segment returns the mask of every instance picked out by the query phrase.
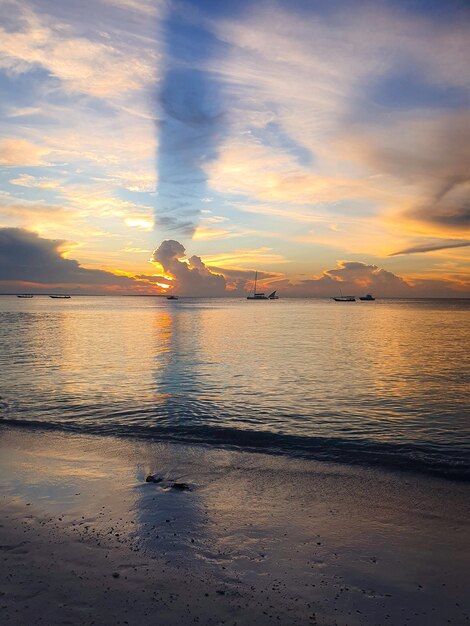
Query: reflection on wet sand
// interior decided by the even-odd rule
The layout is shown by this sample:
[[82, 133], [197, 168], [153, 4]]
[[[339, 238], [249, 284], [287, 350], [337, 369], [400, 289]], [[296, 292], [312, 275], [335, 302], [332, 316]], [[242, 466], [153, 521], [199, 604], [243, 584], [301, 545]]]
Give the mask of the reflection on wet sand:
[[[352, 610], [359, 618], [347, 623], [401, 623], [404, 609], [412, 624], [429, 624], [430, 615], [439, 624], [444, 619], [462, 617], [465, 610], [466, 550], [468, 546], [468, 485], [408, 476], [403, 490], [403, 477], [330, 464], [291, 460], [280, 457], [113, 439], [10, 431], [2, 431], [1, 486], [8, 501], [28, 506], [28, 512], [58, 533], [65, 534], [61, 544], [66, 555], [67, 535], [116, 558], [117, 573], [129, 576], [134, 567], [177, 568], [183, 586], [186, 575], [198, 577], [212, 594], [224, 595], [236, 613], [254, 599], [281, 616], [295, 615], [288, 623], [305, 623], [311, 605], [325, 619], [349, 620]], [[147, 475], [156, 473], [169, 480], [183, 480], [191, 485], [191, 491], [181, 492], [144, 481]]]

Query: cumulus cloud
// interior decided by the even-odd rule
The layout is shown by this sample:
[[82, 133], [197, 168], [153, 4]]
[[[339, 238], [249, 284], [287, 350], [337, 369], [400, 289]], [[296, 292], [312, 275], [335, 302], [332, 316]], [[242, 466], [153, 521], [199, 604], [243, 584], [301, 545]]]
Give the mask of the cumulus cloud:
[[339, 261], [336, 268], [326, 270], [318, 277], [303, 280], [297, 283], [293, 283], [286, 281], [276, 281], [271, 284], [282, 290], [286, 295], [299, 296], [305, 296], [332, 297], [337, 295], [341, 292], [345, 295], [358, 295], [358, 292], [373, 292], [381, 296], [398, 297], [412, 294], [412, 287], [408, 282], [391, 272], [383, 269], [374, 264], [368, 264], [356, 261]]
[[358, 287], [368, 288], [371, 287], [381, 287], [387, 289], [391, 287], [408, 287], [408, 284], [401, 278], [391, 272], [378, 267], [377, 265], [354, 261], [340, 261], [337, 268], [325, 271], [325, 276], [333, 277], [336, 280], [345, 283], [351, 283]]
[[420, 277], [408, 277], [404, 278], [388, 270], [383, 269], [376, 265], [357, 261], [338, 261], [336, 268], [326, 270], [319, 276], [294, 283], [286, 279], [277, 279], [268, 282], [268, 286], [280, 290], [282, 295], [297, 297], [333, 297], [339, 295], [359, 295], [367, 293], [372, 293], [378, 297], [389, 297], [393, 298], [408, 297], [458, 297], [468, 294], [470, 287], [468, 275], [456, 275], [452, 278], [442, 277], [431, 279]]
[[[252, 287], [254, 276], [254, 270], [233, 266], [235, 257], [240, 262], [244, 261], [243, 252], [251, 254], [246, 257], [259, 264], [263, 256], [263, 250], [241, 251], [241, 256], [217, 255], [210, 259], [230, 264], [226, 267], [206, 264], [199, 256], [194, 255], [187, 258], [184, 246], [176, 240], [165, 240], [153, 253], [151, 261], [158, 264], [164, 270], [164, 275], [144, 276], [137, 276], [157, 283], [170, 285], [172, 291], [185, 295], [202, 297], [207, 296], [233, 296], [237, 295], [244, 296]], [[258, 270], [258, 277], [259, 284], [265, 280], [267, 285], [272, 280], [278, 279], [282, 276], [274, 272]], [[269, 254], [265, 257], [270, 260]]]
[[118, 275], [102, 270], [89, 269], [82, 267], [78, 261], [63, 257], [64, 249], [67, 242], [60, 240], [46, 239], [30, 231], [18, 228], [0, 228], [0, 284], [5, 290], [20, 291], [22, 286], [26, 285], [36, 292], [53, 292], [59, 287], [63, 287], [70, 291], [82, 291], [86, 293], [105, 293], [109, 292], [130, 293], [142, 290], [152, 291], [148, 283], [140, 283], [131, 277]]
[[226, 284], [224, 276], [212, 272], [206, 266], [200, 257], [194, 255], [185, 261], [186, 253], [184, 246], [176, 240], [165, 240], [160, 245], [153, 253], [151, 259], [152, 261], [160, 264], [165, 272], [171, 276], [174, 280], [168, 281], [172, 285], [174, 290], [184, 295], [193, 296], [221, 296], [225, 294]]
[[[358, 295], [369, 292], [375, 293], [380, 297], [406, 297], [430, 295], [433, 289], [439, 289], [442, 295], [458, 295], [453, 289], [457, 286], [450, 281], [434, 281], [428, 284], [426, 280], [409, 281], [376, 265], [357, 261], [338, 261], [337, 267], [326, 270], [319, 276], [294, 282], [278, 273], [258, 271], [259, 289], [267, 291], [277, 289], [285, 297], [333, 297], [340, 293]], [[170, 285], [172, 290], [182, 295], [201, 296], [245, 295], [252, 286], [254, 273], [252, 269], [245, 269], [207, 265], [197, 255], [187, 258], [184, 246], [176, 240], [166, 240], [154, 251], [151, 260], [163, 268], [163, 275], [151, 276], [146, 275], [141, 277], [156, 282]]]

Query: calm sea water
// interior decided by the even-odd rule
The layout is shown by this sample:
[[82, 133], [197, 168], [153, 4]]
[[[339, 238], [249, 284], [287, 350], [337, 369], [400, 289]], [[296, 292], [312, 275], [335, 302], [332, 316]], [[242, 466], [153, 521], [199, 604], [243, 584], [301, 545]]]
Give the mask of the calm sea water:
[[75, 297], [67, 301], [38, 297], [28, 300], [5, 296], [0, 298], [0, 419], [3, 423], [65, 429], [90, 433], [133, 436], [231, 446], [350, 462], [404, 467], [464, 478], [470, 478], [470, 371], [468, 357], [470, 330], [470, 300], [380, 300], [369, 303], [338, 303], [328, 300], [286, 300], [254, 302], [238, 299], [181, 299], [177, 301], [148, 297]]

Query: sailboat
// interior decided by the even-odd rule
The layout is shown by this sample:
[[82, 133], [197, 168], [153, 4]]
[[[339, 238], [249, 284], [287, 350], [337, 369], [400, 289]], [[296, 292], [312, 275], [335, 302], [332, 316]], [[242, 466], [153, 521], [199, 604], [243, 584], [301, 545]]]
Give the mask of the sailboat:
[[275, 294], [277, 293], [276, 290], [269, 294], [268, 299], [270, 300], [274, 300], [279, 299], [279, 296]]
[[340, 292], [340, 296], [338, 297], [333, 297], [332, 299], [337, 302], [355, 302], [356, 300], [357, 299], [353, 296], [343, 296], [341, 288], [339, 288]]
[[268, 300], [268, 296], [265, 295], [264, 292], [258, 292], [256, 291], [257, 283], [257, 270], [255, 273], [255, 279], [253, 293], [248, 296], [247, 295], [247, 300]]

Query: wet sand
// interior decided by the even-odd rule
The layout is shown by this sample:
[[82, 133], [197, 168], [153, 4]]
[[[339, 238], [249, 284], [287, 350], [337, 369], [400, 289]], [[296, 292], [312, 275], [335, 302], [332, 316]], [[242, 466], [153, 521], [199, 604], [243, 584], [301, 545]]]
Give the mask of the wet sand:
[[[211, 624], [433, 625], [469, 623], [470, 485], [406, 473], [389, 472], [259, 454], [120, 439], [1, 428], [0, 433], [0, 477], [1, 499], [0, 540], [0, 621], [3, 625], [56, 624]], [[169, 486], [176, 481], [188, 482], [189, 491], [178, 491]], [[144, 482], [149, 473], [163, 478], [160, 484]]]

